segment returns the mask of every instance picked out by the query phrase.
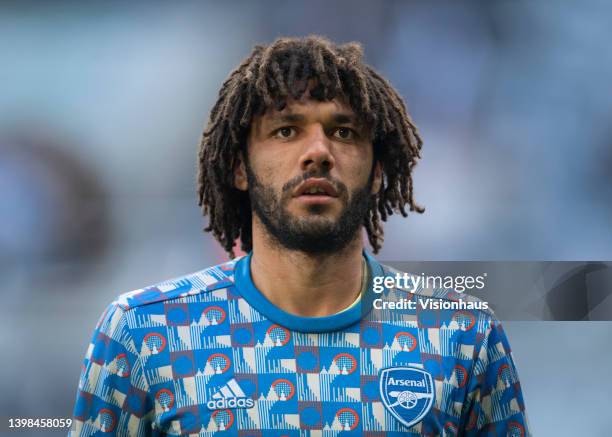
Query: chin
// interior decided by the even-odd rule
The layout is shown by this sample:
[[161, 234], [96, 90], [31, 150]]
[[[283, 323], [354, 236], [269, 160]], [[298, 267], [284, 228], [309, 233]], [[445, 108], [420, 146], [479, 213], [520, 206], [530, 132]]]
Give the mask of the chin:
[[290, 215], [294, 218], [298, 219], [312, 217], [326, 217], [335, 220], [340, 216], [341, 212], [336, 210], [339, 209], [331, 205], [317, 204], [311, 204], [309, 205], [304, 205], [298, 208], [288, 211]]
[[328, 206], [322, 205], [310, 205], [306, 207], [307, 212], [312, 215], [316, 215], [321, 216], [329, 215], [331, 214], [330, 209]]
[[309, 207], [306, 211], [299, 214], [293, 215], [293, 219], [298, 222], [308, 225], [308, 224], [327, 225], [334, 226], [338, 220], [339, 215], [318, 207]]

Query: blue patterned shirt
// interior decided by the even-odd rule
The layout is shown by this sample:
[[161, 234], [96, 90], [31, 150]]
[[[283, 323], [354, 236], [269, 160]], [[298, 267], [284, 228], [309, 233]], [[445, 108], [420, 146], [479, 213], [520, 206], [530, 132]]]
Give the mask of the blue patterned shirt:
[[[529, 436], [522, 394], [510, 348], [502, 327], [490, 310], [416, 307], [412, 310], [372, 309], [375, 298], [387, 301], [433, 299], [450, 304], [460, 301], [477, 302], [475, 298], [446, 289], [419, 289], [413, 294], [399, 288], [385, 289], [381, 295], [373, 292], [372, 281], [359, 303], [339, 313], [326, 317], [306, 318], [287, 313], [269, 302], [251, 281], [250, 255], [198, 272], [121, 295], [104, 312], [97, 325], [85, 357], [76, 400], [72, 436], [323, 436], [361, 435], [366, 436]], [[380, 264], [364, 252], [372, 276], [396, 276], [396, 270]]]

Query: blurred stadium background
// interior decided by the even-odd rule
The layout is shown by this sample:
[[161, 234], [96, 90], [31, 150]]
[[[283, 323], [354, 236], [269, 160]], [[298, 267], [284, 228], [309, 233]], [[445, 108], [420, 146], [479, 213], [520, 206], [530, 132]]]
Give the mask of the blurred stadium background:
[[[221, 82], [257, 42], [271, 42], [276, 36], [322, 34], [338, 42], [359, 41], [364, 45], [367, 61], [385, 75], [403, 95], [426, 143], [415, 176], [416, 201], [427, 208], [425, 215], [393, 219], [385, 226], [388, 238], [379, 260], [611, 260], [612, 256], [612, 56], [610, 49], [612, 4], [603, 1], [575, 2], [483, 1], [460, 2], [388, 1], [285, 2], [273, 1], [150, 3], [0, 2], [0, 273], [3, 279], [0, 310], [2, 366], [0, 409], [4, 423], [7, 417], [70, 417], [81, 363], [96, 321], [107, 304], [119, 293], [202, 268], [226, 259], [220, 247], [200, 230], [205, 226], [195, 199], [196, 145]], [[529, 417], [535, 436], [608, 435], [609, 423], [606, 413], [612, 403], [612, 322], [506, 322], [506, 326], [524, 388]]]

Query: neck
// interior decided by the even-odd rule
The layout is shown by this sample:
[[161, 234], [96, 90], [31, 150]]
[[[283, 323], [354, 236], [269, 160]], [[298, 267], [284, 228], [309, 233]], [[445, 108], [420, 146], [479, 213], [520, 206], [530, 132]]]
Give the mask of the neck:
[[306, 317], [320, 317], [332, 315], [349, 306], [356, 298], [361, 288], [362, 268], [362, 255], [363, 245], [359, 231], [353, 241], [338, 253], [314, 255], [298, 251], [289, 250], [274, 242], [261, 223], [254, 216], [253, 221], [253, 253], [251, 259], [251, 275], [254, 284], [269, 301], [279, 308], [291, 314]]

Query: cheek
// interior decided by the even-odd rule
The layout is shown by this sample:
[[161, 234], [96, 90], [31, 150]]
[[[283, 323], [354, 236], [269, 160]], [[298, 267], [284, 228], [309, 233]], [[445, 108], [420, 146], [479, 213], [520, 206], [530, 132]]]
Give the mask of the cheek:
[[291, 151], [272, 147], [262, 147], [251, 149], [251, 166], [252, 170], [257, 176], [260, 183], [264, 185], [273, 187], [275, 191], [280, 191], [281, 187], [287, 182], [294, 173], [297, 160], [291, 153]]
[[282, 181], [278, 171], [278, 167], [274, 163], [267, 161], [261, 161], [260, 159], [259, 163], [251, 163], [251, 169], [252, 173], [256, 176], [258, 183], [262, 186], [267, 188], [271, 188], [275, 192], [279, 192], [282, 185]]
[[354, 150], [349, 153], [343, 154], [343, 156], [336, 160], [339, 172], [343, 175], [346, 182], [354, 187], [355, 186], [363, 186], [367, 181], [370, 175], [372, 168], [372, 153], [366, 150]]

